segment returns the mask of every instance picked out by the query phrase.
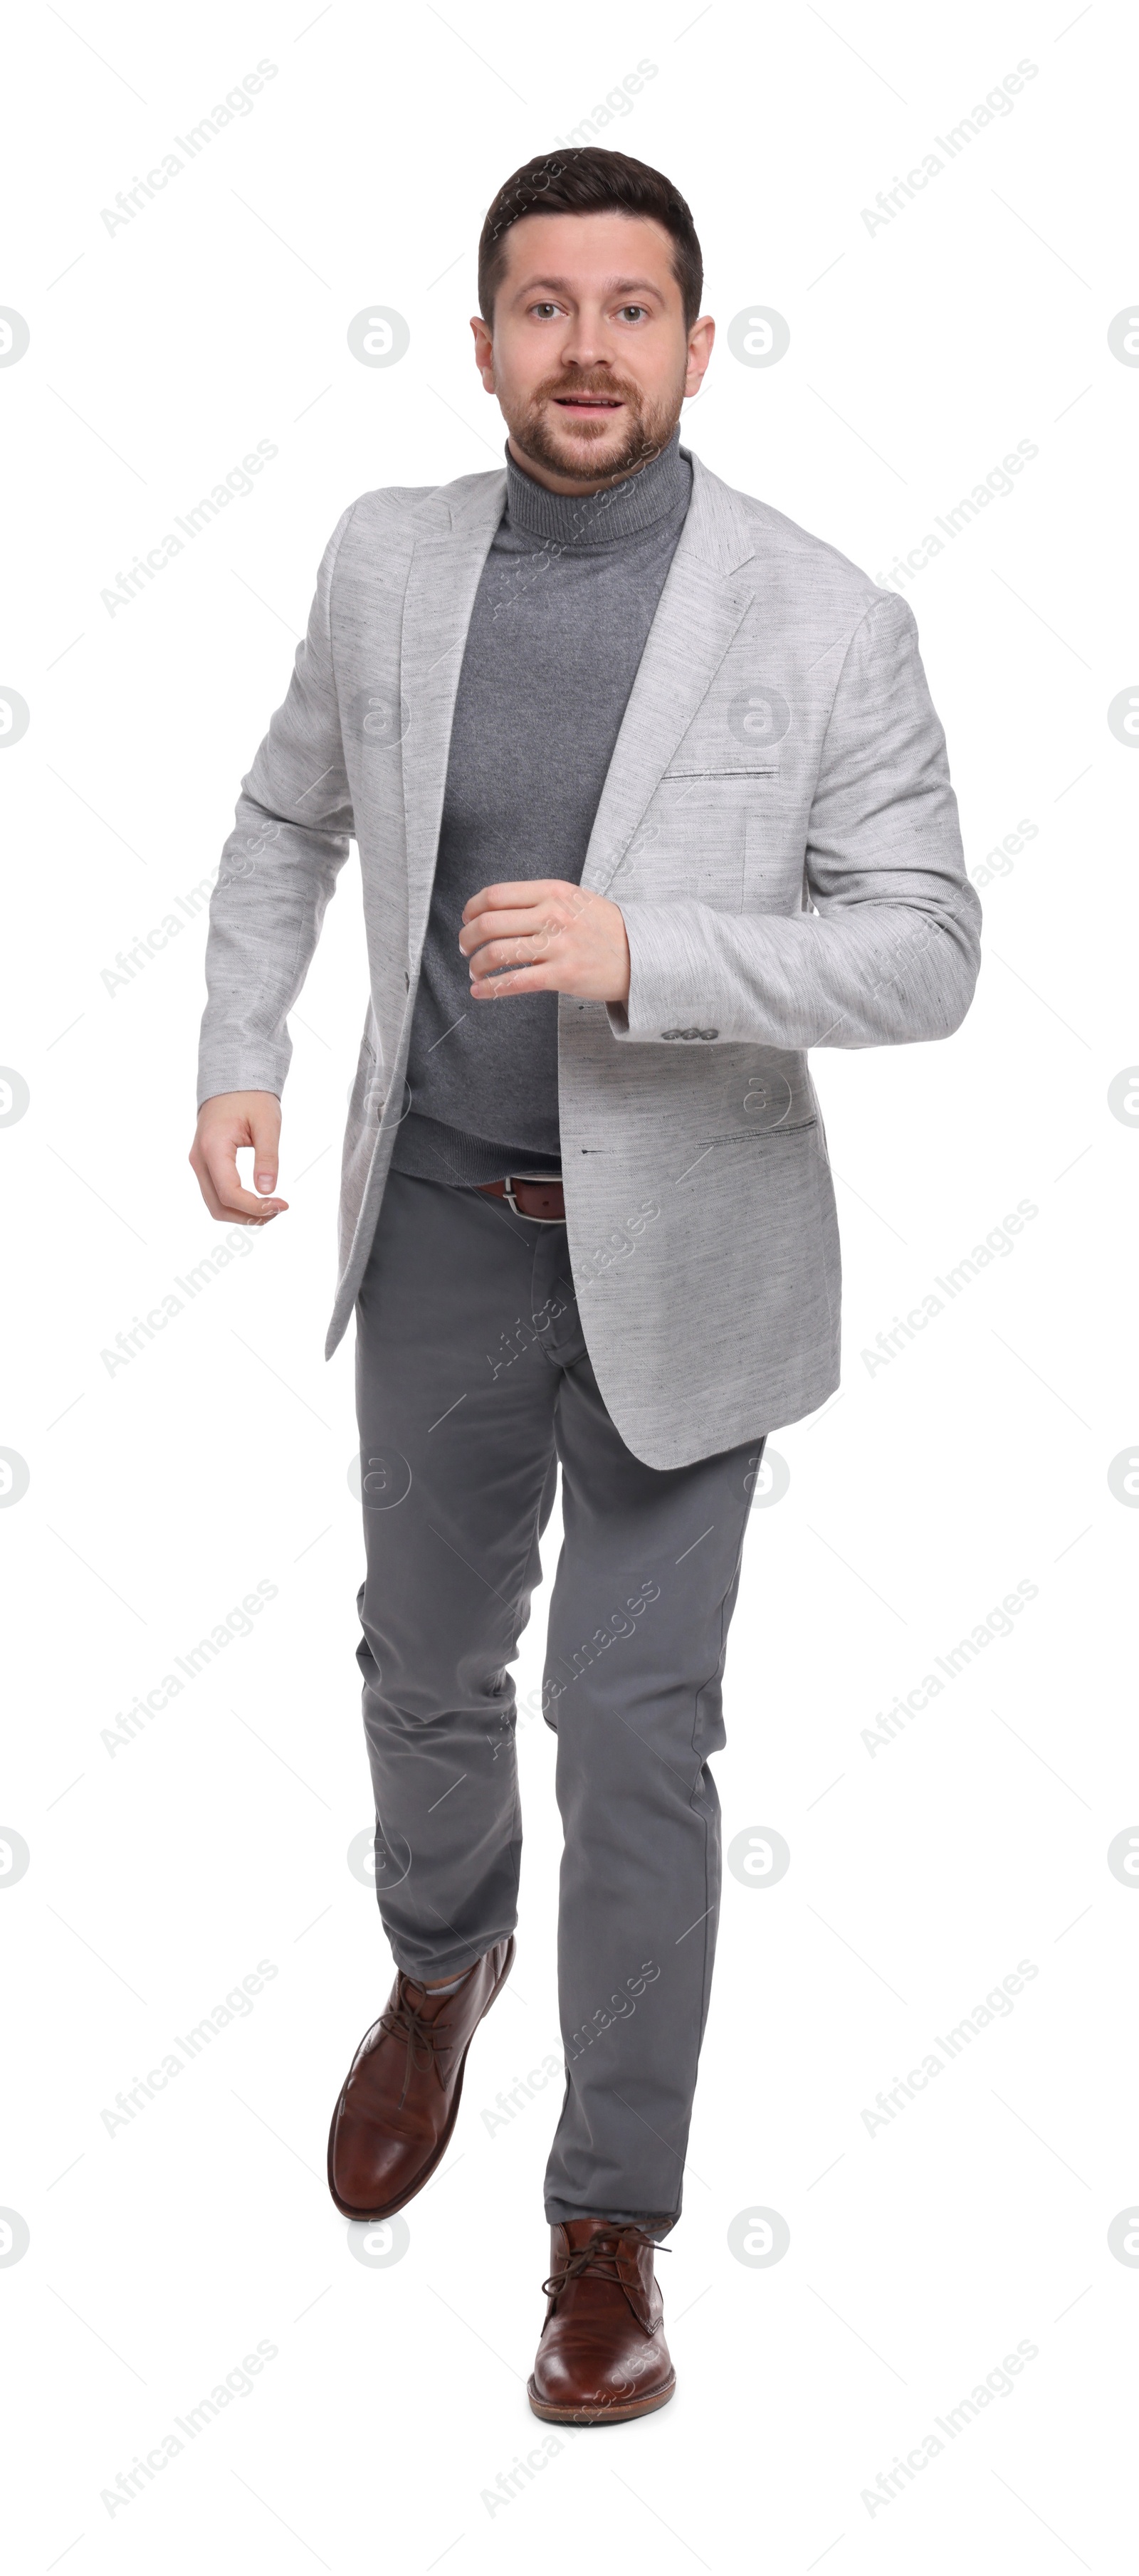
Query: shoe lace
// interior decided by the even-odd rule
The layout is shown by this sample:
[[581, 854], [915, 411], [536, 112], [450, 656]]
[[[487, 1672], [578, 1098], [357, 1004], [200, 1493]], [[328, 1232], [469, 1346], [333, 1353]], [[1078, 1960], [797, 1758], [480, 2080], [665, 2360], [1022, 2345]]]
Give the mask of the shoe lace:
[[428, 2074], [433, 2068], [442, 2087], [443, 2079], [438, 2060], [440, 2050], [448, 2050], [453, 2044], [448, 2034], [451, 2025], [442, 2019], [428, 2020], [421, 2009], [412, 2002], [401, 1980], [397, 2002], [386, 2007], [380, 2018], [381, 2033], [405, 2044], [404, 2078], [398, 2107], [403, 2107], [412, 2073]]
[[543, 2282], [543, 2293], [556, 2301], [559, 2292], [570, 2283], [588, 2276], [608, 2281], [624, 2289], [617, 2261], [620, 2240], [631, 2240], [637, 2244], [652, 2247], [654, 2255], [672, 2250], [657, 2243], [645, 2230], [631, 2224], [599, 2232], [585, 2245], [573, 2250], [560, 2270]]

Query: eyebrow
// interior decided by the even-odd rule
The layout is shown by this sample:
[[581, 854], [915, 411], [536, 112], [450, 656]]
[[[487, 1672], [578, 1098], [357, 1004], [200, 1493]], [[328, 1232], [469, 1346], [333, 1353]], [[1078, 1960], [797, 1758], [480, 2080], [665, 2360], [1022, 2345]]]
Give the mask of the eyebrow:
[[[616, 293], [645, 292], [660, 296], [662, 291], [658, 283], [644, 278], [617, 278], [604, 282], [602, 292], [607, 295]], [[517, 295], [531, 293], [540, 288], [566, 293], [572, 292], [572, 281], [558, 277], [540, 276], [524, 280], [515, 291]]]

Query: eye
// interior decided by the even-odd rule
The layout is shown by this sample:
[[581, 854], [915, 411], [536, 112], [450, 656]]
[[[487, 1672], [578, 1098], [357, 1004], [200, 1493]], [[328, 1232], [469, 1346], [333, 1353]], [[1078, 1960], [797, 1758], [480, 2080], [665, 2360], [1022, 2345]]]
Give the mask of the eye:
[[620, 308], [620, 318], [636, 321], [647, 317], [647, 308], [634, 304], [630, 304]]
[[531, 308], [532, 313], [541, 318], [547, 318], [555, 314], [558, 308], [551, 302], [541, 302]]

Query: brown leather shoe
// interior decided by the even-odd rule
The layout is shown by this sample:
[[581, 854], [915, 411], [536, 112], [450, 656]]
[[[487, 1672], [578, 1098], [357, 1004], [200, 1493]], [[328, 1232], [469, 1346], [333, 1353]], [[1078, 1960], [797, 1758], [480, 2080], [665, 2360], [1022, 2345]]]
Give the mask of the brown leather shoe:
[[638, 2227], [595, 2217], [554, 2224], [551, 2233], [552, 2270], [545, 2284], [549, 2305], [528, 2394], [533, 2413], [547, 2421], [591, 2425], [629, 2420], [663, 2406], [675, 2391], [675, 2377], [663, 2330], [663, 2305], [654, 2274], [654, 2242]]
[[328, 2182], [335, 2205], [349, 2219], [384, 2219], [394, 2214], [424, 2186], [445, 2154], [457, 2118], [467, 2053], [475, 2030], [507, 1978], [516, 1953], [513, 1935], [482, 1956], [451, 1993], [433, 1995], [400, 1971], [385, 2011], [365, 2035], [357, 2051], [333, 2114], [328, 2147]]

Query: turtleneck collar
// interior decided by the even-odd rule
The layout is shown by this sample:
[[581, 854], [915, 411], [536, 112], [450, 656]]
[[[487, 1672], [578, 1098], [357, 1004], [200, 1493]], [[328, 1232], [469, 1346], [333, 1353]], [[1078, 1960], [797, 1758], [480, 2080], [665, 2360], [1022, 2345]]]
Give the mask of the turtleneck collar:
[[570, 550], [604, 547], [641, 532], [689, 499], [692, 467], [681, 450], [679, 426], [665, 450], [623, 481], [590, 496], [554, 494], [517, 466], [507, 447], [507, 516], [512, 527]]

